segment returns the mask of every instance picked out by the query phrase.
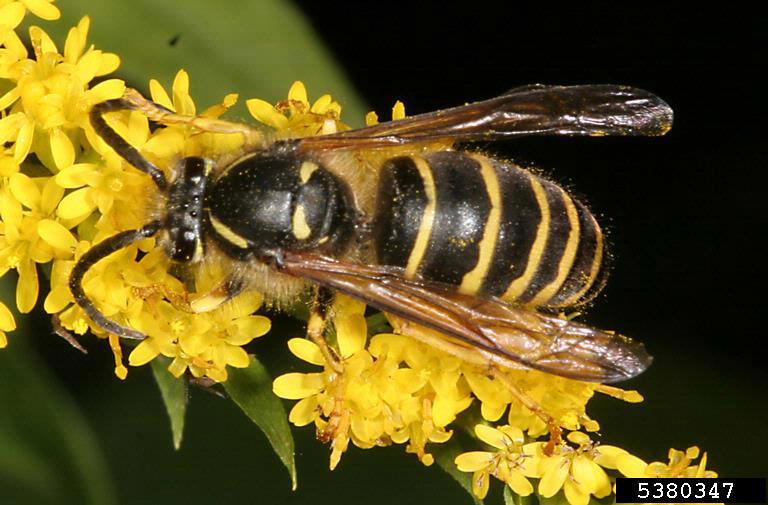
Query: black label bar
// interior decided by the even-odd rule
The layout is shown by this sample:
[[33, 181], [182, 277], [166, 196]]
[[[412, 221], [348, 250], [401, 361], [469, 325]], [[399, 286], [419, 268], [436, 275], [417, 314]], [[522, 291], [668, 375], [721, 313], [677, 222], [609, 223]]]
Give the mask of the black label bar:
[[616, 503], [766, 503], [766, 478], [617, 478], [616, 485]]

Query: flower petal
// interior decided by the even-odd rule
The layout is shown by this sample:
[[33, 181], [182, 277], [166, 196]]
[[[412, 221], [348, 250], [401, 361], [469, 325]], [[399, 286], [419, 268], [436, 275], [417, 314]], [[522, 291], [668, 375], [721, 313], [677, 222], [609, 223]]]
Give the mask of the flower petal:
[[64, 194], [65, 190], [57, 184], [54, 177], [48, 177], [41, 192], [40, 212], [44, 215], [49, 216], [54, 214], [55, 210]]
[[56, 183], [60, 185], [63, 188], [72, 189], [81, 187], [87, 184], [90, 174], [98, 174], [98, 166], [93, 163], [76, 163], [78, 164], [73, 164], [61, 170], [55, 177]]
[[60, 170], [70, 166], [74, 163], [75, 157], [75, 152], [73, 144], [67, 135], [59, 128], [53, 128], [50, 132], [50, 138], [51, 150], [56, 168]]
[[500, 450], [504, 450], [508, 447], [509, 439], [504, 433], [497, 429], [487, 425], [481, 424], [476, 425], [474, 430], [479, 439], [488, 444]]
[[288, 341], [288, 347], [293, 354], [299, 358], [309, 363], [320, 366], [325, 365], [325, 360], [319, 347], [312, 341], [302, 338], [293, 338]]
[[54, 314], [59, 312], [62, 310], [73, 301], [72, 296], [67, 286], [59, 285], [53, 287], [46, 297], [44, 303], [44, 310], [49, 314]]
[[297, 101], [302, 103], [308, 107], [309, 105], [307, 93], [305, 85], [300, 81], [295, 81], [291, 86], [288, 92], [288, 99], [290, 100]]
[[590, 497], [589, 493], [584, 491], [580, 486], [569, 480], [564, 483], [564, 493], [567, 500], [571, 505], [588, 505]]
[[478, 471], [473, 474], [472, 482], [472, 486], [473, 494], [482, 500], [486, 497], [489, 489], [489, 485], [490, 477], [488, 471]]
[[331, 95], [325, 94], [318, 98], [313, 104], [310, 110], [312, 113], [319, 114], [325, 114], [327, 111], [332, 101]]
[[38, 222], [37, 229], [39, 235], [43, 240], [56, 249], [60, 250], [73, 252], [77, 244], [77, 240], [71, 232], [60, 223], [50, 219], [43, 219]]
[[269, 318], [262, 316], [247, 316], [236, 319], [235, 323], [238, 329], [237, 335], [232, 335], [227, 338], [228, 343], [239, 346], [245, 345], [254, 339], [267, 333], [271, 327], [271, 322]]
[[24, 5], [18, 2], [12, 2], [8, 4], [0, 7], [0, 22], [6, 26], [3, 28], [11, 29], [15, 29], [22, 21], [25, 15], [25, 9]]
[[155, 79], [151, 79], [149, 84], [150, 90], [150, 95], [153, 101], [169, 109], [173, 110], [173, 103], [170, 98], [170, 97], [162, 85]]
[[99, 64], [96, 70], [96, 76], [101, 76], [109, 74], [113, 72], [119, 68], [121, 61], [118, 55], [113, 53], [102, 53], [99, 60]]
[[512, 470], [508, 475], [506, 481], [507, 485], [518, 495], [523, 496], [528, 496], [532, 493], [534, 488], [527, 478], [518, 471]]
[[22, 0], [22, 3], [36, 16], [49, 21], [59, 19], [60, 15], [60, 12], [58, 8], [47, 0]]
[[17, 284], [16, 295], [16, 305], [20, 313], [28, 313], [35, 307], [39, 292], [38, 276], [35, 263], [28, 259], [23, 259], [18, 266], [19, 279]]
[[375, 125], [379, 123], [378, 116], [375, 111], [370, 111], [366, 114], [365, 119], [365, 125], [367, 126], [371, 126]]
[[569, 461], [564, 457], [558, 456], [542, 461], [546, 465], [546, 469], [539, 483], [538, 490], [540, 495], [546, 498], [554, 496], [563, 486], [569, 473]]
[[392, 120], [398, 120], [406, 118], [405, 112], [405, 108], [404, 103], [398, 100], [394, 105], [392, 109]]
[[646, 476], [647, 463], [635, 456], [628, 453], [626, 454], [621, 454], [616, 456], [615, 461], [616, 468], [625, 476], [634, 478], [638, 478]]
[[343, 358], [347, 358], [359, 351], [363, 349], [367, 338], [367, 325], [364, 316], [357, 314], [343, 315], [337, 318], [335, 322], [339, 350]]
[[325, 387], [325, 382], [322, 374], [316, 373], [312, 374], [292, 373], [288, 373], [276, 378], [273, 383], [273, 392], [278, 396], [285, 399], [302, 399], [318, 393]]
[[294, 425], [299, 427], [309, 425], [314, 421], [318, 414], [318, 404], [316, 396], [310, 396], [312, 397], [305, 398], [296, 403], [289, 413], [289, 421]]
[[257, 99], [246, 100], [246, 105], [251, 115], [259, 121], [278, 130], [285, 129], [288, 125], [288, 118], [279, 112], [269, 103], [263, 100]]
[[118, 98], [125, 92], [125, 82], [119, 79], [108, 79], [95, 85], [86, 92], [90, 103], [98, 103], [109, 99]]
[[29, 209], [38, 209], [40, 205], [41, 195], [40, 189], [30, 177], [22, 173], [14, 173], [9, 180], [9, 187], [14, 197], [22, 204]]
[[627, 451], [619, 447], [607, 445], [600, 445], [596, 447], [597, 454], [593, 460], [599, 465], [609, 469], [617, 469], [616, 462], [617, 458], [622, 455], [628, 454]]
[[71, 28], [66, 39], [63, 53], [64, 59], [67, 63], [76, 64], [78, 59], [83, 53], [85, 46], [90, 25], [90, 19], [88, 16], [84, 16], [80, 21], [76, 27]]
[[586, 457], [584, 456], [578, 455], [574, 457], [571, 466], [571, 473], [576, 482], [578, 483], [581, 490], [587, 493], [591, 493], [595, 490], [598, 479], [597, 473], [599, 472], [604, 473], [602, 469]]
[[5, 332], [12, 331], [16, 329], [16, 324], [12, 313], [4, 303], [0, 302], [0, 330]]
[[458, 469], [463, 472], [475, 472], [486, 468], [493, 462], [494, 454], [489, 452], [479, 451], [471, 451], [473, 452], [462, 453], [455, 458], [454, 462]]
[[246, 351], [242, 347], [231, 345], [225, 345], [224, 349], [226, 364], [236, 368], [247, 368], [250, 363], [250, 359]]
[[136, 348], [135, 347], [129, 356], [128, 362], [132, 366], [140, 366], [147, 363], [159, 355], [159, 351], [152, 338], [148, 338], [139, 343]]
[[91, 188], [81, 188], [65, 196], [61, 201], [57, 210], [57, 214], [63, 219], [78, 219], [88, 215], [96, 209], [96, 204], [93, 200], [91, 194]]

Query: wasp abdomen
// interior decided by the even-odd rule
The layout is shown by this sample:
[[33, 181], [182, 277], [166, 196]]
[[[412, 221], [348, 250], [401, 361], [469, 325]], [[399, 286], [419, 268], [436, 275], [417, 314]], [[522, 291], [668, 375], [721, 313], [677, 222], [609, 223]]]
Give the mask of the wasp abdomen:
[[565, 307], [585, 302], [597, 277], [603, 254], [603, 237], [595, 219], [587, 209], [558, 186], [518, 167], [477, 154], [452, 151], [443, 151], [422, 155], [403, 156], [388, 160], [382, 168], [374, 227], [374, 246], [379, 263], [403, 267], [407, 278], [418, 277], [455, 286], [463, 293], [494, 295], [507, 301], [542, 307]]

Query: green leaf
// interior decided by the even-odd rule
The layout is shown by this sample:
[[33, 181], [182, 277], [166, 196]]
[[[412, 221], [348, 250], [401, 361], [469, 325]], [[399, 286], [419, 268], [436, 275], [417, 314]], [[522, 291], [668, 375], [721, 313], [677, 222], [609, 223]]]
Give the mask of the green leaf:
[[564, 492], [562, 490], [557, 493], [551, 497], [547, 498], [538, 495], [538, 500], [540, 505], [570, 505], [565, 496]]
[[107, 505], [115, 503], [115, 492], [106, 462], [91, 431], [76, 405], [53, 376], [49, 374], [36, 355], [24, 346], [25, 332], [21, 329], [13, 333], [9, 346], [0, 353], [0, 493], [2, 502], [17, 505], [57, 504]]
[[261, 430], [266, 436], [278, 456], [286, 467], [291, 478], [292, 488], [296, 490], [297, 482], [294, 448], [294, 443], [283, 404], [272, 392], [272, 380], [268, 372], [256, 358], [251, 355], [251, 363], [249, 367], [244, 369], [229, 369], [228, 374], [228, 380], [222, 384], [226, 391], [233, 400], [243, 411]]
[[479, 505], [484, 502], [477, 498], [472, 491], [472, 474], [458, 470], [454, 462], [455, 458], [460, 454], [469, 450], [460, 442], [455, 434], [448, 442], [437, 445], [431, 450], [437, 464], [442, 469], [455, 480], [469, 495], [473, 499], [474, 503]]
[[392, 332], [392, 328], [389, 323], [384, 313], [378, 312], [366, 318], [367, 325], [368, 329], [368, 334], [371, 336], [382, 333], [388, 333]]
[[[186, 0], [182, 2], [159, 2], [155, 0], [69, 0], [61, 5], [62, 19], [53, 23], [26, 16], [51, 34], [61, 51], [68, 30], [85, 15], [92, 17], [89, 41], [101, 50], [118, 54], [122, 63], [116, 74], [141, 91], [147, 92], [149, 78], [156, 78], [168, 89], [177, 71], [182, 68], [189, 72], [192, 94], [200, 110], [221, 100], [226, 93], [241, 93], [242, 99], [261, 98], [273, 103], [286, 98], [288, 89], [294, 80], [301, 80], [306, 84], [311, 101], [329, 92], [343, 107], [343, 118], [351, 125], [362, 126], [366, 109], [360, 97], [346, 80], [343, 70], [335, 61], [300, 10], [290, 2], [284, 0], [234, 1]], [[238, 110], [241, 120], [249, 117], [243, 108]]]
[[170, 374], [167, 369], [172, 359], [161, 356], [159, 356], [151, 362], [153, 374], [160, 391], [165, 407], [169, 417], [174, 447], [177, 451], [181, 446], [185, 421], [186, 409], [188, 401], [188, 390], [187, 381], [185, 377], [177, 379]]
[[533, 494], [528, 496], [523, 497], [518, 495], [513, 492], [509, 486], [504, 485], [504, 489], [503, 493], [504, 501], [505, 505], [531, 505], [535, 503], [534, 496]]

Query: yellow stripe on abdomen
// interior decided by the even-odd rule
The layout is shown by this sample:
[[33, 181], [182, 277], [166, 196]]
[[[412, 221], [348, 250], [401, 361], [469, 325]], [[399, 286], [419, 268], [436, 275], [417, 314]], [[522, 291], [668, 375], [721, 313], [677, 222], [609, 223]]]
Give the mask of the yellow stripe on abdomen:
[[424, 158], [417, 156], [410, 157], [414, 163], [422, 180], [427, 200], [417, 234], [415, 242], [407, 261], [405, 272], [405, 277], [410, 279], [415, 277], [427, 250], [434, 222], [437, 202], [435, 183], [431, 168], [428, 163]]
[[537, 228], [536, 235], [527, 260], [525, 269], [522, 275], [511, 282], [509, 286], [502, 296], [502, 299], [509, 301], [514, 301], [524, 292], [530, 283], [538, 268], [545, 251], [548, 239], [551, 218], [550, 213], [550, 209], [545, 190], [539, 180], [531, 174], [527, 174], [539, 208], [541, 216]]
[[[605, 249], [603, 233], [593, 216], [589, 215], [594, 227], [596, 244], [593, 259], [589, 272], [585, 279], [581, 288], [571, 296], [566, 299], [558, 305], [566, 307], [588, 302], [594, 295], [584, 300], [583, 299], [593, 286], [597, 279], [601, 269]], [[599, 290], [597, 288], [595, 295]]]
[[568, 276], [575, 260], [579, 245], [580, 235], [580, 228], [578, 212], [574, 203], [570, 197], [562, 188], [558, 188], [562, 197], [565, 207], [570, 228], [567, 239], [566, 245], [558, 265], [557, 275], [554, 280], [540, 290], [532, 300], [527, 304], [533, 306], [544, 306], [558, 292]]
[[466, 294], [474, 294], [479, 291], [494, 258], [494, 254], [500, 229], [501, 207], [501, 192], [496, 170], [488, 158], [478, 155], [469, 155], [480, 164], [480, 170], [489, 199], [491, 207], [489, 214], [484, 226], [482, 239], [478, 245], [479, 251], [477, 263], [473, 269], [465, 274], [459, 288], [460, 292]]

